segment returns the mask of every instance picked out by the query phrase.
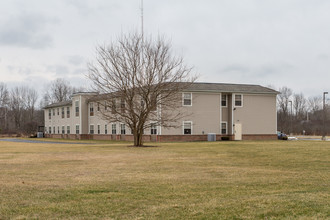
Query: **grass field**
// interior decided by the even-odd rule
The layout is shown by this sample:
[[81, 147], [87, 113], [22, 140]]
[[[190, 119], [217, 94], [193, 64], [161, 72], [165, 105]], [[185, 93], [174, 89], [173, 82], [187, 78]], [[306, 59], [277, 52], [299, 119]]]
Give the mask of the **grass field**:
[[0, 219], [330, 219], [329, 203], [330, 162], [330, 142], [312, 141], [257, 141], [236, 142], [161, 143], [158, 147], [149, 147], [139, 148], [127, 147], [127, 143], [110, 143], [101, 142], [91, 145], [53, 144], [35, 144], [0, 142]]

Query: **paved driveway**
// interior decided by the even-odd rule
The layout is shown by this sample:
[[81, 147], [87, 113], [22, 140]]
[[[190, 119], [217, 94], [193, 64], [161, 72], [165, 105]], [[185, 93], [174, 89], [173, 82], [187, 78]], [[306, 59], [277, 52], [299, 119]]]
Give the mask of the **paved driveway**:
[[73, 142], [61, 142], [57, 141], [59, 142], [53, 141], [43, 141], [39, 139], [33, 139], [29, 140], [25, 139], [9, 138], [4, 138], [6, 139], [0, 139], [0, 141], [14, 142], [27, 143], [41, 143], [58, 144], [91, 144], [93, 143], [89, 143]]

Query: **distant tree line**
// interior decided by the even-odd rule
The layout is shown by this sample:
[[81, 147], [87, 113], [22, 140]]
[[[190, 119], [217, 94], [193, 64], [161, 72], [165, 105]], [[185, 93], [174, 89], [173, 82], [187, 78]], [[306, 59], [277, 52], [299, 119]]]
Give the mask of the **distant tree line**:
[[81, 88], [79, 89], [72, 87], [65, 79], [56, 79], [47, 86], [47, 91], [41, 96], [36, 90], [27, 86], [17, 86], [9, 90], [6, 83], [0, 82], [0, 134], [14, 134], [12, 133], [27, 135], [35, 134], [37, 132], [38, 126], [44, 126], [44, 114], [43, 107], [49, 104], [69, 100], [71, 95], [78, 90], [85, 90]]
[[279, 90], [280, 93], [277, 97], [277, 122], [278, 130], [288, 134], [292, 133], [295, 134], [319, 135], [323, 135], [323, 119], [325, 123], [325, 132], [330, 135], [330, 113], [329, 108], [328, 99], [326, 99], [325, 111], [323, 111], [323, 97], [321, 93], [319, 96], [306, 97], [301, 93], [294, 93], [291, 88], [285, 87], [281, 87]]

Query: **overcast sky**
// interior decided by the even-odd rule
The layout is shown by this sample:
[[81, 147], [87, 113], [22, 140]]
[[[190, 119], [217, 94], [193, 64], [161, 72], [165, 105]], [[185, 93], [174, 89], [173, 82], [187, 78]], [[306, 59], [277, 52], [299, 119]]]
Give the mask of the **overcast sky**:
[[[199, 81], [206, 82], [259, 84], [266, 86], [271, 85], [275, 88], [286, 86], [298, 93], [302, 92], [307, 96], [320, 95], [325, 91], [330, 91], [330, 0], [325, 0], [144, 0], [144, 22], [145, 32], [154, 36], [164, 35], [172, 41], [174, 52], [183, 56], [188, 65], [194, 66], [194, 72], [200, 74]], [[140, 12], [141, 0], [0, 0], [0, 81], [5, 83], [10, 87], [18, 85], [27, 85], [32, 86], [42, 92], [50, 81], [58, 77], [68, 79], [74, 87], [88, 84], [86, 77], [86, 63], [93, 60], [95, 56], [95, 47], [100, 44], [108, 43], [116, 39], [120, 34], [140, 30]]]

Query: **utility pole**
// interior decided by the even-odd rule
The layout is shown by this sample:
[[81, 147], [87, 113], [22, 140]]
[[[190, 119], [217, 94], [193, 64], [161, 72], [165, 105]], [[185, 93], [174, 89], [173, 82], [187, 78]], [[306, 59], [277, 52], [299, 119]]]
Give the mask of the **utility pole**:
[[326, 112], [325, 99], [325, 95], [329, 93], [327, 92], [323, 92], [323, 129], [322, 140], [326, 140], [326, 129], [325, 125], [326, 117]]
[[292, 101], [289, 101], [289, 102], [291, 105], [290, 119], [290, 135], [291, 137], [293, 132], [292, 131], [292, 106], [293, 108], [292, 104], [293, 106]]

